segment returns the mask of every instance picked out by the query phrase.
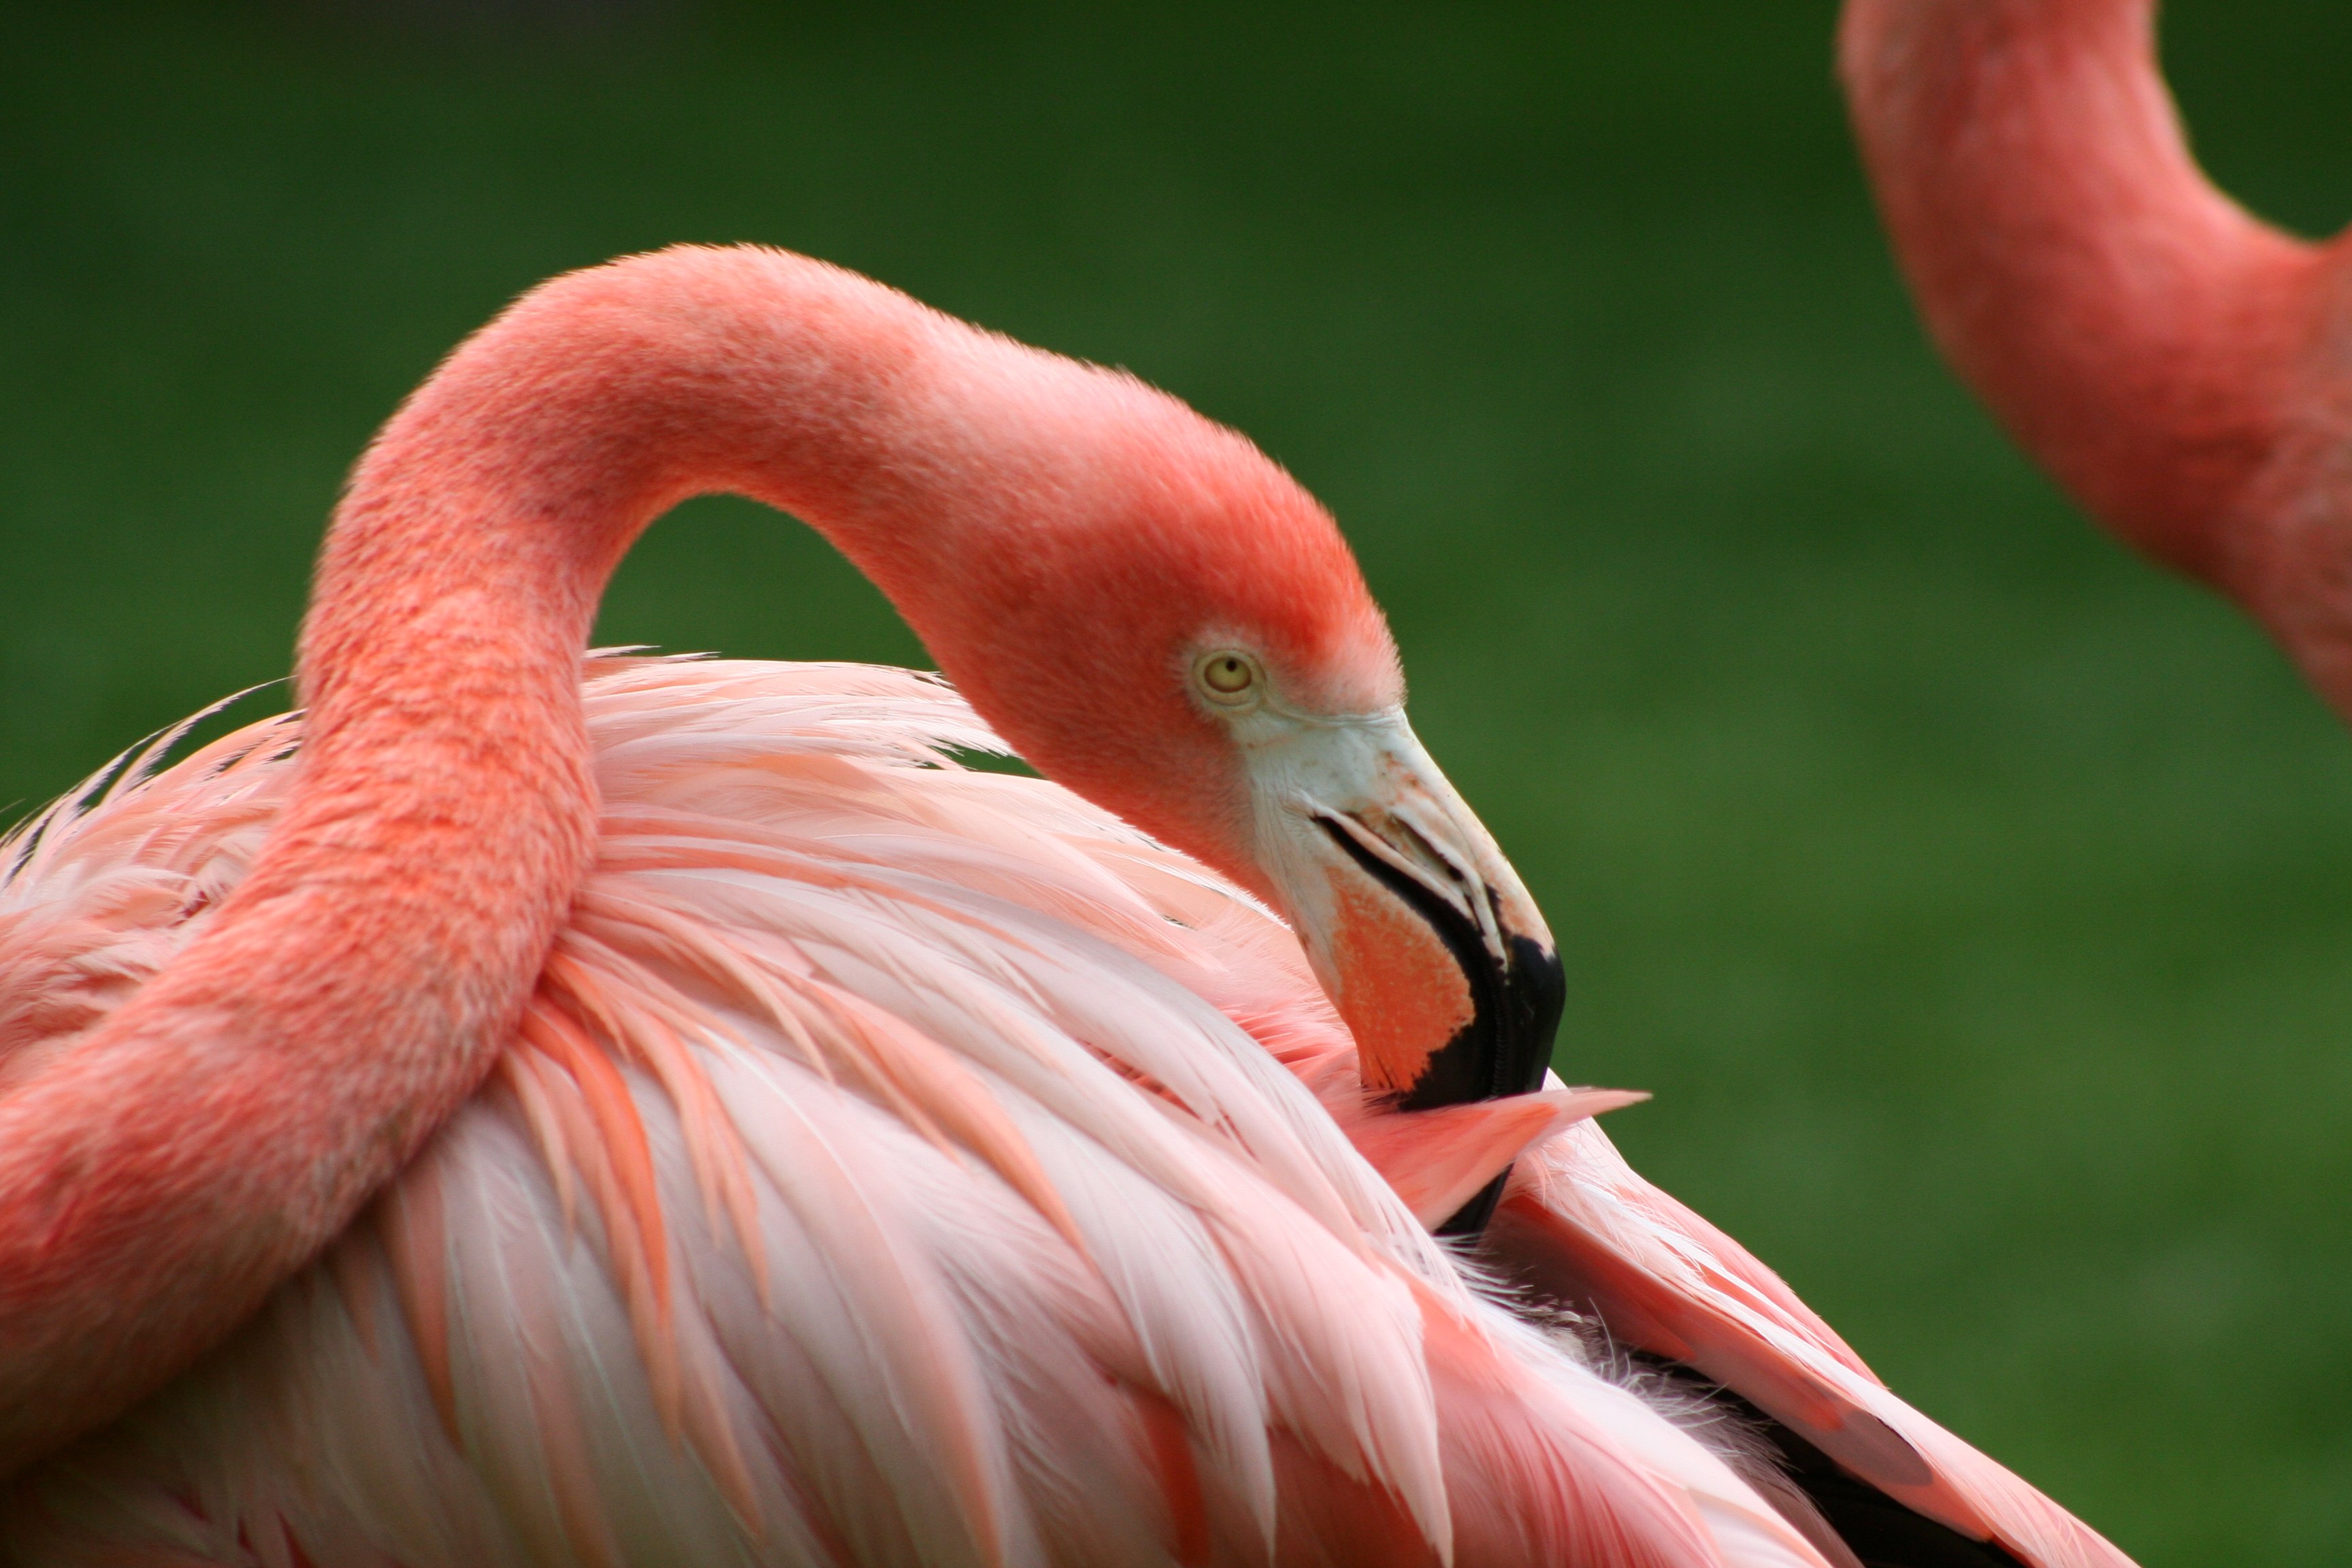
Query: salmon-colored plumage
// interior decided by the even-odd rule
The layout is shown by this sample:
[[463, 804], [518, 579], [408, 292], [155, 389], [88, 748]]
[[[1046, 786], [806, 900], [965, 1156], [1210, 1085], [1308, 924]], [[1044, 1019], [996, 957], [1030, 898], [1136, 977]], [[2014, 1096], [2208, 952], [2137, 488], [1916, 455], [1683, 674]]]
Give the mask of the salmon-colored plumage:
[[[158, 773], [141, 758], [18, 830], [0, 893], [0, 1432], [16, 1472], [0, 1506], [0, 1550], [26, 1563], [1569, 1564], [1602, 1568], [1852, 1568], [1857, 1555], [1769, 1455], [1771, 1431], [1795, 1431], [1984, 1561], [2081, 1568], [2121, 1559], [2039, 1495], [1899, 1404], [1761, 1265], [1624, 1169], [1588, 1118], [1626, 1098], [1496, 1079], [1539, 1005], [1549, 937], [1507, 867], [1410, 735], [1387, 634], [1328, 517], [1247, 444], [1133, 383], [993, 340], [833, 268], [772, 252], [681, 250], [559, 280], [467, 345], [386, 429], [337, 517], [303, 646], [304, 714], [258, 723]], [[682, 493], [716, 485], [794, 506], [876, 575], [971, 697], [902, 671], [580, 656], [597, 590], [633, 533]], [[1387, 1066], [1361, 1069], [1346, 1014], [1441, 951], [1470, 982], [1475, 1015], [1382, 1035]], [[1430, 1233], [1517, 1163], [1485, 1256], [1520, 1281], [1499, 1298]], [[1074, 788], [956, 766], [1004, 732]], [[1674, 1388], [1627, 1374], [1608, 1338], [1680, 1363]], [[1496, 1083], [1406, 1111], [1391, 1089]], [[1715, 1384], [1764, 1414], [1727, 1417]]]

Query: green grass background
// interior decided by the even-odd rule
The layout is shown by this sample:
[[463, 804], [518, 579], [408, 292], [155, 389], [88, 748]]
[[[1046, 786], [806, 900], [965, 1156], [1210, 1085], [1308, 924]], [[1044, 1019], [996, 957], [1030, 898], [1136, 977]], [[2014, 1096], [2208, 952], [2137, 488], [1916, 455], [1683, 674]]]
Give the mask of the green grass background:
[[[0, 5], [0, 800], [39, 800], [144, 731], [228, 689], [283, 674], [310, 552], [341, 472], [373, 425], [456, 339], [541, 276], [676, 239], [772, 241], [832, 258], [1028, 341], [1129, 367], [1255, 435], [1338, 510], [1405, 647], [1421, 729], [1524, 870], [1564, 939], [1573, 980], [1561, 1070], [1659, 1097], [1612, 1122], [1633, 1160], [1773, 1262], [1915, 1401], [2043, 1485], [2150, 1565], [2337, 1564], [2352, 1544], [2352, 742], [2234, 615], [2097, 538], [2004, 444], [1924, 350], [1876, 235], [1830, 83], [1827, 0], [1383, 5], [706, 4], [595, 25], [447, 25], [421, 9], [228, 5]], [[2259, 210], [2315, 231], [2352, 214], [2352, 14], [2333, 0], [2179, 0], [2167, 51], [2208, 162]], [[882, 602], [803, 531], [741, 504], [702, 501], [656, 529], [611, 594], [603, 636], [743, 655], [920, 660]]]

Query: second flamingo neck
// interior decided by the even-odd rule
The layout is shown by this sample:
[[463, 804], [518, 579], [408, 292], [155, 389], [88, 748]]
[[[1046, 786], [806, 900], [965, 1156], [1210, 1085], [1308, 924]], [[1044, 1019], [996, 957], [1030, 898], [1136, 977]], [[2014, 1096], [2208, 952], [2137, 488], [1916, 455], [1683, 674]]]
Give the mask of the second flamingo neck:
[[1901, 261], [1937, 341], [2014, 436], [2092, 510], [2142, 548], [2251, 602], [2261, 595], [2260, 534], [2233, 523], [2294, 427], [2330, 270], [2327, 254], [2258, 223], [2211, 186], [2191, 159], [2155, 58], [2152, 5], [2142, 0], [1857, 0], [1847, 12], [1840, 51], [1864, 152]]

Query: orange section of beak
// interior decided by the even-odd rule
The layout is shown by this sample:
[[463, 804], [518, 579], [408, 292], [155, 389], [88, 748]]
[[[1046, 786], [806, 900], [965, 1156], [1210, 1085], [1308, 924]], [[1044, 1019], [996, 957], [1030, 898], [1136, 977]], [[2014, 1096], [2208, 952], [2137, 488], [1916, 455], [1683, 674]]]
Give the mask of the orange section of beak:
[[1358, 1043], [1360, 1077], [1367, 1089], [1402, 1094], [1423, 1077], [1432, 1057], [1474, 1020], [1476, 1004], [1462, 968], [1437, 932], [1402, 902], [1351, 871], [1335, 873], [1330, 879], [1337, 907], [1329, 954], [1336, 972], [1335, 1003]]

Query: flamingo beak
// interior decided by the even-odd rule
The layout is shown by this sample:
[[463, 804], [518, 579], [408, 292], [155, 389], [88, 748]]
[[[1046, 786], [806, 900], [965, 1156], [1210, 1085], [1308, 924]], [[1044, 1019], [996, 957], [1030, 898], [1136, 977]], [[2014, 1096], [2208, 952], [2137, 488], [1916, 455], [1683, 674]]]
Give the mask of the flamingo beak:
[[[1252, 779], [1263, 858], [1318, 975], [1355, 1037], [1364, 1086], [1410, 1111], [1531, 1091], [1541, 1086], [1565, 998], [1558, 950], [1538, 910], [1499, 848], [1424, 751], [1400, 712], [1303, 727], [1252, 756]], [[1486, 1214], [1475, 1201], [1444, 1229], [1475, 1231]]]

